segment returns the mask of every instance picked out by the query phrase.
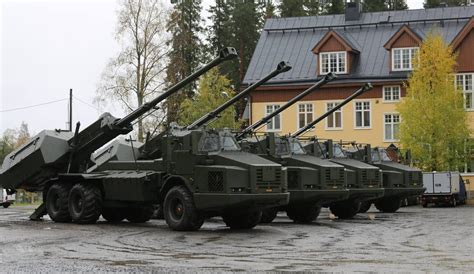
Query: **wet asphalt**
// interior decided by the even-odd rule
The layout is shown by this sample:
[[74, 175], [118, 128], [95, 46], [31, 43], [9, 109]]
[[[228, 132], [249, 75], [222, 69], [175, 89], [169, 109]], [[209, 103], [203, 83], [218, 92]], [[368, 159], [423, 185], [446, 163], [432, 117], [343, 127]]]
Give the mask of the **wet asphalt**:
[[163, 220], [154, 220], [140, 225], [124, 222], [117, 225], [111, 225], [102, 220], [96, 225], [55, 224], [46, 217], [44, 221], [34, 222], [28, 220], [32, 207], [13, 207], [0, 210], [0, 272], [117, 271], [188, 271], [192, 272], [261, 271], [352, 271], [403, 272], [452, 271], [471, 272], [474, 268], [474, 206], [460, 206], [456, 208], [438, 208], [404, 207], [394, 214], [379, 213], [373, 206], [366, 214], [359, 214], [353, 220], [338, 220], [324, 208], [317, 221], [309, 225], [299, 225], [291, 223], [284, 213], [280, 213], [272, 224], [262, 225], [247, 231], [234, 231], [227, 229], [219, 217], [206, 221], [201, 230], [196, 232], [171, 232]]

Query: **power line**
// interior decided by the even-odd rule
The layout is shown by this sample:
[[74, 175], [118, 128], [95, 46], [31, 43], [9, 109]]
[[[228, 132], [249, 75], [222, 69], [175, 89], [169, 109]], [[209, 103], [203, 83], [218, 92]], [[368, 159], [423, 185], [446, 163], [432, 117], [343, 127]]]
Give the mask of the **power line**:
[[77, 97], [73, 95], [73, 98], [86, 105], [98, 111], [100, 111], [100, 109], [95, 107], [95, 106], [92, 105]]
[[9, 112], [19, 110], [27, 109], [50, 104], [62, 101], [69, 100], [66, 98], [62, 99], [47, 102], [34, 105], [27, 106], [23, 107], [13, 108], [12, 109], [0, 110], [0, 112]]

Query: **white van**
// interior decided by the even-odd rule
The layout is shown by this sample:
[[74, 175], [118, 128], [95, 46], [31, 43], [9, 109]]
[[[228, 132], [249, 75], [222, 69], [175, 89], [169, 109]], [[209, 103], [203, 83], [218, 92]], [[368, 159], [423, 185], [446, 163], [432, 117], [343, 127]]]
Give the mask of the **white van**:
[[3, 206], [4, 208], [8, 208], [10, 205], [14, 203], [15, 199], [15, 194], [11, 195], [8, 195], [5, 189], [1, 188], [0, 189], [0, 206]]

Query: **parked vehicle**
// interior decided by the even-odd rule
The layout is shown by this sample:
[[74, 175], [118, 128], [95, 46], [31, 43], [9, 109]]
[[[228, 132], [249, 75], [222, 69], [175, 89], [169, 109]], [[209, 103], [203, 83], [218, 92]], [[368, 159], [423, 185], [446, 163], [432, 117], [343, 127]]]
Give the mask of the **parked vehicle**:
[[425, 193], [422, 194], [422, 206], [426, 208], [429, 204], [440, 205], [447, 205], [455, 207], [458, 205], [465, 204], [467, 197], [465, 185], [459, 172], [423, 172], [423, 184], [426, 189]]
[[3, 206], [3, 208], [7, 208], [15, 202], [15, 194], [8, 194], [7, 190], [2, 188], [0, 188], [0, 206]]

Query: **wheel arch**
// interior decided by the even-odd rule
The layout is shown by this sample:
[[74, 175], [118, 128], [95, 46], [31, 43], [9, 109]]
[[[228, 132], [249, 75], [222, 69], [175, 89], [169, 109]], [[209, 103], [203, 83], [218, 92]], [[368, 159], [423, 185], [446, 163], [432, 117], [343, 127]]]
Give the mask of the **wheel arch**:
[[187, 188], [188, 190], [192, 192], [192, 189], [189, 180], [181, 176], [173, 175], [166, 177], [164, 183], [160, 190], [160, 204], [162, 204], [165, 198], [168, 191], [172, 188], [176, 186], [183, 186]]

